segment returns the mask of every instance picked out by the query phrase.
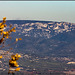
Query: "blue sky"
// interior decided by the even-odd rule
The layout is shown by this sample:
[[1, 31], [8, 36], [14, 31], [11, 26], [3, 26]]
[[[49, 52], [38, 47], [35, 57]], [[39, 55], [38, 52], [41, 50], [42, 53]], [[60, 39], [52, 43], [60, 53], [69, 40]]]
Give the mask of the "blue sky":
[[68, 22], [75, 23], [75, 1], [0, 1], [0, 19], [1, 21], [3, 17], [6, 17], [8, 21], [9, 20], [18, 20], [16, 19], [21, 20], [37, 20], [52, 21], [63, 21]]

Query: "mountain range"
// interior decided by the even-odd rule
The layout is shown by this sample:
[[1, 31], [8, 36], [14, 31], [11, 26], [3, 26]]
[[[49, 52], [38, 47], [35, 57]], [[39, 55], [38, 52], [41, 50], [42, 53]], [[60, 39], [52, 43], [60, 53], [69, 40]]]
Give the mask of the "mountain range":
[[9, 25], [12, 24], [12, 27], [16, 27], [16, 32], [11, 34], [11, 37], [14, 38], [10, 41], [11, 40], [7, 40], [8, 43], [5, 44], [10, 44], [12, 40], [12, 43], [14, 39], [15, 41], [15, 38], [22, 38], [22, 40], [15, 44], [11, 46], [14, 49], [11, 51], [16, 52], [22, 53], [38, 56], [42, 56], [40, 57], [44, 56], [57, 57], [75, 57], [75, 34], [74, 36], [75, 32], [75, 25], [74, 23], [62, 22], [47, 21], [43, 21], [27, 20], [7, 20], [6, 22], [7, 26], [5, 30], [8, 30], [9, 29]]
[[[12, 49], [7, 55], [3, 55], [3, 59], [0, 60], [1, 65], [0, 66], [0, 74], [6, 73], [7, 74], [9, 67], [9, 66], [8, 62], [12, 54], [18, 53], [22, 56], [18, 61], [20, 68], [21, 66], [21, 71], [18, 73], [23, 73], [25, 75], [31, 75], [32, 72], [33, 74], [33, 75], [37, 74], [44, 75], [50, 75], [51, 73], [55, 73], [57, 72], [62, 73], [60, 72], [64, 73], [65, 70], [68, 71], [72, 69], [75, 69], [75, 65], [73, 64], [66, 64], [69, 62], [74, 62], [75, 64], [75, 25], [74, 23], [62, 22], [47, 21], [43, 21], [27, 20], [8, 20], [6, 21], [7, 27], [3, 30], [7, 31], [14, 27], [16, 27], [16, 32], [12, 32], [9, 37], [11, 39], [8, 39], [5, 41], [3, 46], [5, 46], [1, 49], [0, 50], [0, 55], [4, 53], [6, 53], [6, 51], [8, 51], [11, 47]], [[21, 40], [16, 43], [15, 44], [16, 38], [22, 38], [22, 40]], [[12, 26], [10, 29], [9, 27], [11, 23], [12, 25]], [[58, 75], [58, 73], [56, 74], [51, 74], [54, 75]], [[0, 49], [2, 46], [3, 45], [0, 45]], [[64, 74], [63, 74], [61, 75], [66, 75]], [[2, 22], [1, 20], [0, 22]]]

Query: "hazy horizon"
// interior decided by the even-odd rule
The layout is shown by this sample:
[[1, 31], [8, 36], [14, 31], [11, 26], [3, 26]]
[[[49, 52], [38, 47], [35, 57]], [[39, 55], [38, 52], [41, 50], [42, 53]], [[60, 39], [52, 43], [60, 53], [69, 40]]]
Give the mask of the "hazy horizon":
[[9, 20], [32, 20], [47, 21], [55, 21], [62, 22], [60, 21], [75, 23], [75, 13], [74, 15], [75, 11], [75, 1], [0, 1], [0, 8], [1, 6], [0, 13], [0, 19], [1, 21], [3, 17], [6, 17], [8, 21]]

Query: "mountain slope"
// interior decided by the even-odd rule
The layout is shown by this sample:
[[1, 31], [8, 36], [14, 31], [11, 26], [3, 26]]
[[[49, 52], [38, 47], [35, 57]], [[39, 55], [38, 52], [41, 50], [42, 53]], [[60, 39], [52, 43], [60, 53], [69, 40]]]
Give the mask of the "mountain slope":
[[[6, 31], [8, 28], [9, 24], [11, 24], [16, 27], [16, 31], [15, 35], [14, 33], [11, 34], [13, 35], [11, 35], [13, 39], [12, 41], [15, 40], [15, 37], [20, 37], [24, 40], [18, 42], [18, 43], [10, 47], [13, 47], [14, 50], [12, 50], [18, 52], [22, 53], [25, 53], [33, 55], [41, 56], [45, 56], [60, 57], [75, 57], [74, 53], [75, 55], [74, 49], [75, 49], [74, 45], [75, 47], [75, 38], [74, 40], [75, 36], [74, 34], [75, 32], [75, 24], [66, 22], [61, 22], [45, 21], [39, 21], [23, 20], [9, 20], [5, 23], [8, 25]], [[10, 43], [12, 42], [8, 40], [8, 43]]]

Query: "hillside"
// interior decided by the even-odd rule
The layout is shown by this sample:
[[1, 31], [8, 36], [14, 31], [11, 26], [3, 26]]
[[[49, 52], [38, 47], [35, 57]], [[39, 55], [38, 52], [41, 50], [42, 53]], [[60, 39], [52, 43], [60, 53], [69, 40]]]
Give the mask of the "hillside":
[[[75, 25], [74, 23], [62, 22], [45, 21], [40, 21], [24, 20], [7, 20], [6, 24], [8, 25], [5, 30], [8, 30], [9, 29], [9, 25], [12, 24], [12, 27], [16, 26], [16, 32], [11, 34], [10, 38], [12, 38], [7, 40], [6, 39], [5, 45], [10, 45], [10, 47], [1, 48], [3, 49], [1, 51], [0, 49], [0, 54], [4, 53], [6, 51], [10, 48], [14, 48], [8, 53], [8, 55], [2, 57], [4, 58], [0, 61], [1, 65], [0, 68], [1, 72], [0, 73], [4, 74], [3, 73], [2, 71], [6, 72], [7, 74], [8, 66], [8, 62], [7, 62], [10, 58], [11, 54], [19, 52], [22, 56], [22, 58], [18, 61], [20, 66], [23, 69], [19, 72], [21, 73], [31, 75], [31, 73], [36, 74], [47, 75], [47, 73], [50, 74], [51, 72], [54, 73], [58, 71], [59, 73], [61, 72], [62, 74], [65, 69], [67, 70], [75, 68], [75, 65], [72, 64], [68, 65], [67, 63], [72, 61], [75, 62], [75, 34], [74, 36], [75, 32]], [[15, 41], [15, 38], [22, 38], [22, 40], [17, 43], [13, 44], [11, 43]], [[15, 74], [17, 75], [17, 73]], [[58, 73], [56, 74], [58, 75]]]
[[[75, 36], [74, 34], [75, 32], [75, 24], [73, 23], [64, 22], [60, 22], [44, 21], [39, 21], [23, 20], [9, 20], [5, 23], [9, 25], [11, 24], [16, 27], [16, 31], [15, 35], [14, 33], [11, 34], [13, 35], [11, 35], [14, 40], [15, 40], [15, 36], [17, 37], [21, 37], [23, 40], [19, 42], [17, 43], [19, 44], [13, 45], [14, 51], [22, 53], [26, 53], [28, 54], [42, 56], [47, 56], [62, 57], [75, 57], [74, 55], [75, 53], [74, 51], [75, 47], [74, 48], [75, 42], [75, 38], [74, 40]], [[8, 42], [9, 43], [10, 43], [9, 39]], [[8, 30], [8, 27], [7, 28]]]

